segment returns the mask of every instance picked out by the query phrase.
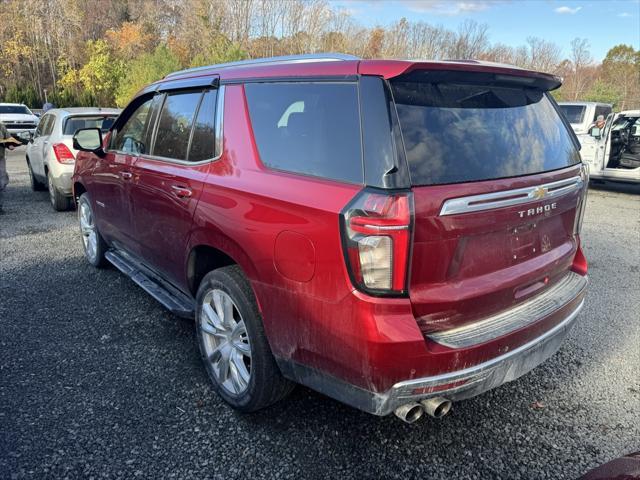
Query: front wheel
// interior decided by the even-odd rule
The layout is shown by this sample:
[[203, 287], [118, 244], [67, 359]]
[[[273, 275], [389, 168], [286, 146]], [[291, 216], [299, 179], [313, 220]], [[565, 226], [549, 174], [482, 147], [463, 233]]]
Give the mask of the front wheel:
[[90, 264], [98, 268], [104, 267], [106, 264], [105, 254], [107, 250], [107, 245], [97, 229], [94, 216], [89, 197], [87, 193], [83, 193], [78, 200], [78, 216], [82, 238], [83, 246], [85, 257]]
[[293, 384], [282, 377], [271, 351], [263, 329], [262, 320], [250, 285], [238, 266], [234, 265], [215, 270], [206, 275], [200, 285], [197, 295], [196, 326], [201, 356], [216, 391], [233, 408], [245, 412], [252, 412], [266, 407], [286, 396], [293, 388]]

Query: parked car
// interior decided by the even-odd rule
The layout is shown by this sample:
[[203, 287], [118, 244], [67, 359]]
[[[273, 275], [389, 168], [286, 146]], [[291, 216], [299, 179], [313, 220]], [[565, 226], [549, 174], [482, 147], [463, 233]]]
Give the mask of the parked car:
[[77, 129], [96, 127], [107, 132], [121, 110], [111, 109], [77, 107], [79, 108], [50, 109], [45, 113], [33, 135], [19, 135], [24, 139], [28, 140], [26, 151], [26, 159], [28, 166], [32, 190], [43, 190], [48, 189], [51, 203], [54, 209], [58, 211], [68, 210], [73, 205], [71, 177], [73, 172], [77, 151], [73, 146], [72, 138]]
[[571, 125], [579, 139], [581, 135], [587, 135], [589, 129], [596, 121], [599, 115], [606, 119], [607, 116], [612, 113], [612, 105], [610, 104], [595, 102], [559, 102], [560, 109]]
[[73, 181], [86, 260], [98, 267], [109, 261], [178, 316], [194, 317], [201, 355], [215, 389], [228, 404], [242, 411], [256, 411], [286, 396], [295, 381], [374, 415], [393, 413], [410, 423], [425, 413], [438, 417], [448, 412], [452, 401], [471, 397], [523, 375], [556, 352], [582, 307], [587, 283], [587, 264], [579, 245], [587, 179], [578, 151], [578, 142], [548, 92], [561, 84], [556, 76], [480, 62], [418, 62], [315, 55], [254, 60], [180, 71], [141, 90], [105, 135], [98, 129], [78, 130], [74, 140], [78, 153]]
[[22, 104], [14, 103], [0, 103], [0, 120], [5, 126], [10, 134], [18, 139], [17, 134], [23, 132], [27, 132], [34, 133], [39, 121], [38, 117], [32, 113], [28, 107]]
[[632, 183], [640, 183], [640, 110], [632, 110], [609, 115], [603, 129], [593, 126], [582, 140], [582, 148], [581, 153], [583, 161], [589, 165], [591, 178], [596, 179], [609, 180]]

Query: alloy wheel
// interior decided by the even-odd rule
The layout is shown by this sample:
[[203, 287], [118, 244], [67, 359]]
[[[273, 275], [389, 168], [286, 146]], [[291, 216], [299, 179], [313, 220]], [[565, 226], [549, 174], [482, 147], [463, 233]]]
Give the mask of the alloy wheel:
[[51, 203], [55, 208], [55, 188], [50, 174], [47, 175], [48, 188], [49, 198]]
[[97, 253], [97, 233], [91, 209], [87, 202], [85, 201], [80, 203], [79, 216], [80, 225], [85, 252], [89, 260], [93, 261]]
[[209, 370], [219, 385], [229, 394], [237, 396], [245, 392], [249, 385], [251, 373], [251, 347], [245, 323], [236, 305], [227, 293], [219, 289], [213, 289], [206, 293], [200, 306], [201, 310], [199, 331], [204, 349], [205, 360]]

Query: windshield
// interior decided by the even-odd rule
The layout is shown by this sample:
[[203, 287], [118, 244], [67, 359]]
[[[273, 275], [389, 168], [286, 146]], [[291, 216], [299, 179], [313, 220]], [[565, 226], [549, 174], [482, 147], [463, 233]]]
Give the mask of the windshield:
[[73, 135], [77, 130], [87, 128], [100, 128], [103, 132], [109, 130], [117, 117], [116, 115], [104, 116], [97, 116], [80, 116], [68, 117], [65, 122], [63, 128], [63, 135]]
[[579, 105], [559, 105], [560, 109], [565, 116], [567, 120], [571, 124], [578, 124], [582, 123], [584, 118], [585, 114], [586, 107]]
[[0, 114], [25, 114], [32, 115], [32, 113], [26, 106], [22, 105], [0, 105]]
[[398, 113], [413, 185], [428, 185], [465, 182], [519, 176], [554, 170], [580, 163], [579, 153], [567, 128], [546, 94], [539, 90], [525, 87], [407, 81], [391, 81]]

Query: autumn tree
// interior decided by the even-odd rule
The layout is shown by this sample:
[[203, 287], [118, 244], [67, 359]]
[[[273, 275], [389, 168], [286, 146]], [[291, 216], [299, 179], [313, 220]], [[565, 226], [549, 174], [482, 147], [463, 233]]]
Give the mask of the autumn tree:
[[602, 74], [603, 80], [614, 88], [619, 92], [620, 98], [619, 108], [623, 110], [640, 106], [640, 51], [635, 49], [629, 45], [617, 45], [609, 50], [605, 58], [602, 63]]

